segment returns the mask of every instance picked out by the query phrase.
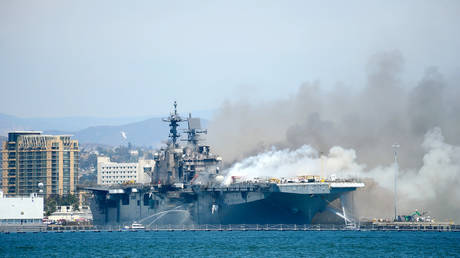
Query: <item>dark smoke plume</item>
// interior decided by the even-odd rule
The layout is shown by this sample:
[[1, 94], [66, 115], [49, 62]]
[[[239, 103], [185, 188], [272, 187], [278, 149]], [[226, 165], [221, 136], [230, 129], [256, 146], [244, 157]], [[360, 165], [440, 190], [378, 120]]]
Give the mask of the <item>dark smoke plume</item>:
[[[376, 181], [377, 170], [390, 176], [393, 159], [391, 144], [398, 142], [401, 146], [398, 157], [401, 170], [401, 195], [401, 204], [408, 208], [428, 209], [439, 218], [451, 218], [460, 219], [460, 193], [452, 183], [460, 181], [460, 155], [456, 146], [460, 144], [460, 95], [456, 85], [448, 85], [436, 67], [429, 67], [415, 85], [408, 85], [401, 80], [404, 62], [401, 52], [393, 51], [375, 55], [370, 60], [366, 69], [367, 82], [363, 90], [351, 89], [339, 84], [333, 91], [322, 90], [320, 82], [304, 83], [295, 95], [254, 105], [244, 100], [236, 102], [226, 102], [215, 115], [209, 126], [209, 140], [212, 146], [230, 163], [239, 161], [249, 156], [270, 150], [273, 146], [279, 149], [297, 149], [307, 144], [320, 152], [326, 153], [334, 146], [356, 150], [356, 162], [366, 167], [365, 171]], [[392, 201], [384, 201], [384, 205], [379, 206], [374, 200], [392, 200], [391, 184], [374, 182], [356, 198], [365, 216], [388, 215], [388, 205]], [[404, 188], [413, 189], [411, 182], [421, 184], [419, 190], [434, 193], [423, 200], [406, 192]], [[444, 169], [431, 164], [442, 164], [447, 166], [445, 171], [426, 171], [432, 169]], [[443, 152], [448, 161], [435, 159], [438, 152]], [[447, 172], [451, 180], [442, 180]], [[447, 203], [455, 206], [447, 207]], [[416, 179], [423, 176], [424, 180]]]

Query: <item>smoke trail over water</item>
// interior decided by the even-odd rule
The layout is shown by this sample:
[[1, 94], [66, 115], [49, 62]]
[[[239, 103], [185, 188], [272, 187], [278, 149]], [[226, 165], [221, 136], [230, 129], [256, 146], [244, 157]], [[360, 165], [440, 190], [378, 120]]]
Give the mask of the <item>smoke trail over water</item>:
[[401, 145], [398, 156], [400, 161], [399, 206], [403, 213], [417, 208], [429, 211], [439, 219], [452, 218], [460, 222], [460, 191], [458, 187], [460, 180], [460, 116], [459, 85], [449, 85], [437, 68], [428, 68], [417, 84], [411, 85], [400, 80], [404, 61], [399, 51], [377, 54], [370, 59], [367, 69], [367, 85], [359, 90], [351, 90], [338, 86], [331, 91], [323, 91], [319, 82], [302, 84], [296, 95], [255, 105], [243, 100], [235, 103], [226, 102], [211, 122], [209, 140], [226, 161], [235, 162], [228, 170], [230, 174], [243, 174], [253, 176], [295, 176], [311, 171], [316, 175], [321, 169], [320, 152], [327, 153], [327, 173], [357, 174], [362, 178], [368, 178], [365, 191], [358, 191], [355, 200], [361, 216], [378, 217], [391, 217], [393, 202], [393, 158], [391, 145], [396, 142]]

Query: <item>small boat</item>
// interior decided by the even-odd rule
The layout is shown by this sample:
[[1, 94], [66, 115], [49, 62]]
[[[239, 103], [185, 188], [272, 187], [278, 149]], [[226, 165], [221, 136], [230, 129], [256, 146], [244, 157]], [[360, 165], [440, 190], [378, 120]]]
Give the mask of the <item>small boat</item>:
[[135, 223], [133, 223], [129, 226], [125, 226], [125, 229], [134, 230], [145, 229], [145, 226], [141, 224], [137, 223], [133, 222]]

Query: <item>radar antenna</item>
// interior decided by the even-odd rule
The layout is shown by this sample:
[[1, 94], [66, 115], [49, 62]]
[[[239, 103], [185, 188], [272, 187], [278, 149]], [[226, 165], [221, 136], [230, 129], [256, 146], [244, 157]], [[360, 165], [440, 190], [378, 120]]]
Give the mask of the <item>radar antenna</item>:
[[169, 136], [171, 139], [174, 146], [175, 148], [177, 145], [177, 140], [180, 136], [180, 134], [177, 129], [178, 126], [179, 128], [179, 123], [182, 122], [187, 121], [187, 119], [182, 118], [177, 112], [177, 103], [178, 102], [174, 101], [174, 110], [170, 115], [169, 117], [161, 119], [165, 122], [169, 122], [170, 132]]
[[188, 122], [188, 130], [184, 130], [184, 132], [188, 134], [187, 141], [192, 144], [196, 146], [201, 139], [200, 139], [199, 135], [202, 134], [207, 134], [207, 130], [201, 128], [201, 122], [199, 118], [192, 118], [191, 114], [189, 112], [189, 116], [187, 120]]

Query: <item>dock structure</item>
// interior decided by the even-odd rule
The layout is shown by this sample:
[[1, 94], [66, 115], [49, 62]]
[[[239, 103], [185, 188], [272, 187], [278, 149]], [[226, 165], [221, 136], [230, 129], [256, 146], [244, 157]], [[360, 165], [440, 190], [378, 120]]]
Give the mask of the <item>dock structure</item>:
[[349, 225], [325, 224], [251, 224], [217, 225], [213, 224], [201, 225], [153, 225], [143, 230], [148, 231], [362, 231], [433, 231], [451, 231], [460, 232], [460, 225], [451, 224], [449, 223], [441, 222], [439, 223], [424, 223], [424, 225], [409, 224], [405, 225], [396, 225], [389, 223], [385, 225], [377, 224], [379, 225], [364, 225], [353, 227]]
[[351, 227], [346, 225], [328, 224], [240, 224], [231, 224], [227, 225], [219, 224], [189, 225], [152, 225], [148, 227], [132, 229], [121, 226], [108, 226], [104, 227], [98, 226], [73, 226], [51, 225], [45, 228], [42, 227], [36, 230], [21, 230], [20, 228], [10, 231], [1, 231], [1, 233], [49, 232], [63, 233], [64, 232], [119, 232], [123, 231], [130, 232], [180, 232], [191, 231], [189, 232], [202, 231], [212, 232], [219, 231], [376, 231], [403, 231], [446, 232], [460, 232], [460, 225], [445, 222], [415, 223], [387, 222], [380, 222], [378, 223], [366, 224], [355, 227]]
[[452, 231], [452, 229], [456, 230], [460, 229], [460, 225], [456, 225], [452, 222], [374, 222], [370, 225], [365, 225], [367, 227], [371, 226], [372, 230], [388, 230], [409, 231]]

